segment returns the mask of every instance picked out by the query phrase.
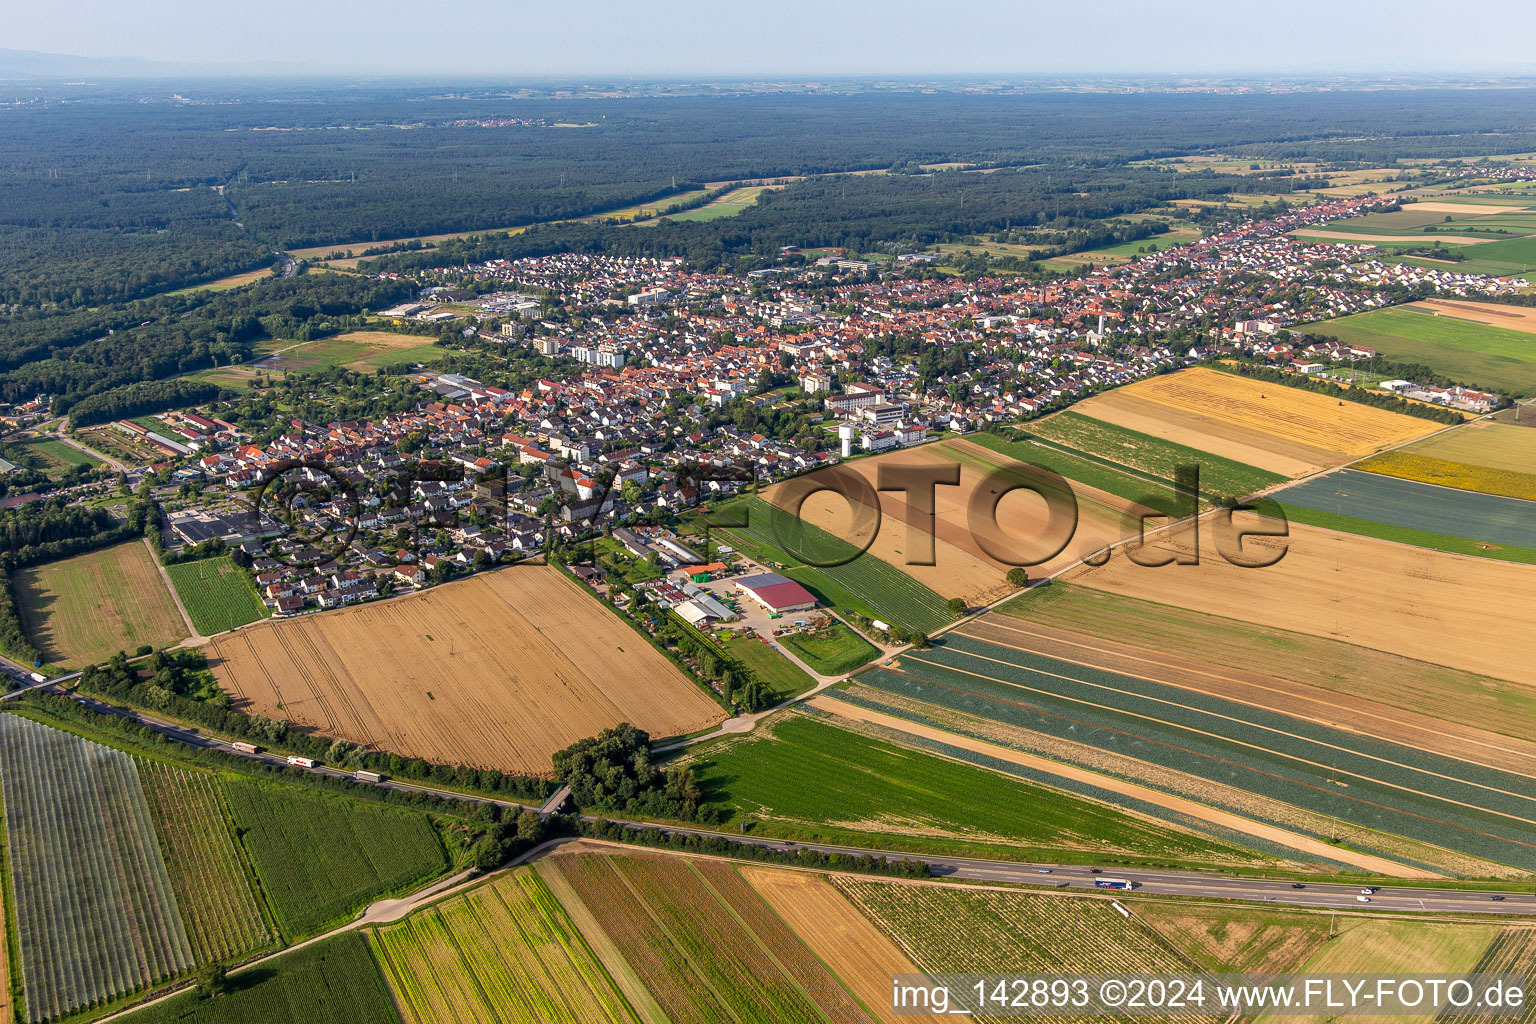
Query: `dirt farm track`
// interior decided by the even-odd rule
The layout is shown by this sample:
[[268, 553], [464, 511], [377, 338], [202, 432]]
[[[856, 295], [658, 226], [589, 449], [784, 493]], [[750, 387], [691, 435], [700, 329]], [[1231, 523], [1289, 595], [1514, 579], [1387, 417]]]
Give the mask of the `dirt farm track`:
[[514, 566], [404, 598], [293, 619], [268, 621], [212, 641], [204, 650], [219, 683], [238, 708], [332, 736], [436, 762], [535, 774], [549, 773], [552, 752], [625, 720], [657, 737], [691, 733], [721, 720], [725, 713], [674, 666], [558, 570], [547, 566]]

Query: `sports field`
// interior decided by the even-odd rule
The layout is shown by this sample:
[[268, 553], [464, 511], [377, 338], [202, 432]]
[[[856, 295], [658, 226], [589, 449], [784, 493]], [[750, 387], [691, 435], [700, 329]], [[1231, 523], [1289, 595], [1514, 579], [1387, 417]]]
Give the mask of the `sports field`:
[[1349, 343], [1369, 346], [1391, 359], [1426, 364], [1439, 373], [1472, 386], [1520, 396], [1536, 395], [1536, 337], [1529, 330], [1495, 326], [1469, 319], [1405, 306], [1356, 314], [1316, 325], [1316, 330]]
[[131, 541], [108, 548], [18, 571], [13, 578], [20, 612], [28, 635], [47, 663], [70, 669], [104, 661], [121, 649], [130, 653], [144, 643], [157, 648], [173, 645], [187, 636], [187, 629], [146, 546], [141, 541]]
[[1536, 671], [1517, 637], [1536, 635], [1536, 604], [1509, 599], [1536, 586], [1536, 568], [1483, 558], [1473, 558], [1291, 523], [1288, 538], [1248, 537], [1244, 544], [1249, 557], [1280, 558], [1273, 566], [1243, 569], [1221, 557], [1212, 528], [1202, 530], [1200, 565], [1148, 569], [1117, 556], [1102, 567], [1076, 570], [1068, 578], [1091, 588], [1365, 646], [1419, 660], [1518, 682], [1536, 682]]
[[1434, 485], [1372, 472], [1344, 470], [1312, 478], [1273, 495], [1287, 508], [1300, 507], [1420, 531], [1466, 538], [1481, 546], [1509, 546], [1536, 548], [1536, 504], [1524, 500]]
[[211, 642], [204, 650], [219, 683], [240, 708], [351, 741], [441, 763], [537, 774], [550, 772], [550, 754], [604, 728], [627, 721], [657, 737], [692, 733], [722, 719], [723, 711], [669, 661], [553, 566], [516, 566], [397, 599], [283, 621], [269, 620]]
[[[878, 668], [859, 676], [864, 685], [1114, 752], [1128, 752], [1142, 762], [1245, 790], [1346, 822], [1528, 870], [1536, 861], [1530, 828], [1536, 821], [1536, 796], [1530, 795], [1531, 772], [1519, 773], [1494, 756], [1386, 741], [1363, 721], [1277, 711], [1263, 698], [1245, 700], [1219, 686], [1194, 687], [1152, 679], [1158, 672], [1113, 671], [1037, 651], [1032, 637], [983, 620], [948, 633], [932, 651], [903, 653], [896, 668]], [[1365, 839], [1356, 839], [1356, 848], [1370, 848]]]
[[746, 736], [723, 739], [690, 754], [688, 762], [711, 801], [731, 815], [724, 825], [729, 831], [745, 816], [757, 832], [814, 841], [911, 849], [948, 848], [998, 856], [998, 848], [1007, 848], [1006, 858], [1111, 855], [1135, 859], [1228, 864], [1257, 859], [1247, 852], [1181, 829], [958, 760], [932, 743], [927, 753], [912, 737], [859, 729], [853, 720], [792, 712]]
[[228, 555], [169, 566], [167, 572], [199, 634], [208, 637], [263, 618], [270, 614], [258, 596], [253, 584], [235, 567]]

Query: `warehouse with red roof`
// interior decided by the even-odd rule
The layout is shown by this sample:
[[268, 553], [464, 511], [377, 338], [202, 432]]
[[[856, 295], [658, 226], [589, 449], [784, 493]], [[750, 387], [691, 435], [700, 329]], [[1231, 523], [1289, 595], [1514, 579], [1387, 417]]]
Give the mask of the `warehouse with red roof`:
[[817, 599], [801, 585], [777, 573], [764, 573], [741, 578], [735, 581], [737, 588], [771, 612], [783, 613], [807, 610], [817, 607]]

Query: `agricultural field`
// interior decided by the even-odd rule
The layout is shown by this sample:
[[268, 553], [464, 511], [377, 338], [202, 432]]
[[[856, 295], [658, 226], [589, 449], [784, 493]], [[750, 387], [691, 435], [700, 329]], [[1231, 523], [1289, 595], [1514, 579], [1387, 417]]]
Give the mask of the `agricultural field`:
[[167, 572], [199, 634], [208, 637], [263, 618], [269, 614], [250, 581], [238, 570], [228, 555], [168, 566]]
[[[1472, 973], [1520, 973], [1529, 978], [1536, 969], [1536, 929], [1528, 926], [1510, 926], [1502, 929], [1496, 934], [1474, 966], [1469, 969]], [[1465, 1012], [1445, 1011], [1436, 1018], [1442, 1024], [1483, 1024], [1498, 1019], [1488, 1014], [1477, 1014], [1474, 1007]]]
[[1469, 553], [1505, 547], [1536, 548], [1536, 504], [1520, 499], [1432, 485], [1392, 475], [1345, 470], [1312, 478], [1278, 492], [1274, 496], [1294, 519], [1294, 509], [1307, 509], [1353, 519], [1362, 519], [1392, 527], [1458, 537], [1474, 542]]
[[1439, 424], [1356, 403], [1339, 401], [1321, 394], [1250, 379], [1204, 367], [1195, 367], [1170, 375], [1155, 377], [1091, 397], [1073, 407], [1077, 413], [1287, 477], [1302, 476], [1441, 429]]
[[1435, 298], [1410, 303], [1407, 308], [1425, 310], [1443, 317], [1468, 321], [1530, 333], [1536, 333], [1536, 308], [1495, 303], [1465, 301]]
[[1344, 342], [1369, 346], [1391, 359], [1426, 364], [1441, 374], [1475, 387], [1518, 396], [1536, 395], [1536, 340], [1528, 330], [1493, 326], [1467, 318], [1408, 307], [1395, 307], [1356, 314], [1314, 325], [1316, 332], [1337, 337]]
[[183, 770], [156, 761], [140, 760], [138, 773], [197, 963], [226, 962], [268, 943], [271, 939], [232, 833], [212, 774]]
[[909, 736], [903, 745], [869, 731], [852, 731], [853, 722], [790, 711], [748, 736], [726, 738], [690, 753], [687, 761], [712, 803], [734, 814], [723, 825], [733, 831], [744, 816], [757, 834], [784, 835], [803, 840], [913, 849], [949, 848], [999, 856], [999, 847], [1007, 847], [1007, 858], [1102, 856], [1192, 863], [1231, 862], [1246, 854], [1219, 842], [953, 758], [937, 745], [921, 750]]
[[411, 915], [404, 921], [371, 932], [372, 946], [406, 1024], [445, 1024], [463, 1022], [553, 1024], [637, 1024], [640, 1020], [579, 931], [536, 873], [527, 867], [501, 875], [490, 883]]
[[668, 856], [611, 856], [562, 852], [547, 859], [562, 886], [572, 893], [588, 920], [600, 921], [603, 941], [610, 943], [660, 1009], [662, 1020], [775, 1024], [787, 1022], [859, 1024], [867, 1019], [848, 999], [818, 1008], [813, 996], [836, 997], [842, 991], [823, 964], [763, 906], [756, 894], [702, 863]]
[[1359, 470], [1465, 490], [1527, 500], [1536, 500], [1536, 432], [1515, 423], [1483, 419], [1434, 436], [1412, 446], [1372, 457], [1353, 467]]
[[[1034, 576], [1066, 567], [1083, 555], [1136, 533], [1139, 514], [1153, 512], [1142, 500], [1172, 510], [1178, 504], [1172, 491], [1156, 481], [1037, 445], [1011, 442], [984, 433], [851, 462], [839, 471], [858, 474], [875, 489], [882, 467], [959, 467], [959, 486], [935, 486], [933, 517], [909, 505], [902, 491], [878, 491], [878, 527], [865, 554], [847, 566], [818, 573], [840, 573], [876, 558], [891, 571], [879, 581], [886, 593], [879, 618], [928, 632], [951, 619], [940, 598], [960, 597], [973, 606], [997, 600], [1015, 589], [1004, 580], [1012, 564], [993, 556], [1017, 551], [1017, 557], [1039, 560], [1029, 571]], [[836, 492], [822, 491], [809, 496], [799, 510], [804, 522], [824, 533], [862, 543], [869, 538], [861, 520], [870, 510], [856, 511]], [[1078, 505], [1076, 526], [1063, 544], [1045, 544], [1046, 526], [1053, 516], [1066, 514], [1065, 495], [1047, 486], [1051, 504], [1026, 485], [1044, 485], [1041, 476], [1024, 463], [1054, 470], [1069, 480]], [[920, 623], [902, 617], [892, 605], [897, 583], [923, 586], [934, 597], [932, 614]], [[774, 522], [756, 525], [762, 513], [753, 511], [754, 530], [768, 543], [775, 543]], [[972, 525], [971, 503], [995, 508], [996, 527], [987, 524], [985, 508]], [[784, 502], [791, 491], [782, 483], [765, 492], [770, 502]], [[932, 565], [908, 565], [908, 560], [928, 561], [927, 530], [933, 534]], [[993, 506], [982, 488], [1001, 493]]]
[[403, 890], [445, 871], [449, 865], [442, 842], [425, 814], [279, 784], [234, 777], [222, 781], [222, 792], [241, 831], [241, 839], [283, 935], [289, 939], [314, 933], [346, 918], [373, 899]]
[[57, 1018], [178, 976], [194, 966], [195, 954], [182, 920], [133, 757], [11, 713], [0, 716], [0, 789], [4, 799], [10, 894], [19, 962], [10, 966], [21, 982], [27, 1024]]
[[[925, 702], [879, 679], [812, 699], [808, 706], [850, 723], [849, 728], [866, 727], [993, 770], [1135, 812], [1218, 841], [1203, 857], [1210, 863], [1279, 862], [1289, 871], [1315, 871], [1347, 866], [1374, 874], [1401, 877], [1427, 877], [1427, 871], [1387, 857], [1345, 849], [1316, 837], [1338, 831], [1337, 819], [1301, 812], [1282, 803], [1098, 747], [1019, 726], [989, 714], [984, 703], [962, 695], [955, 703], [974, 707], [975, 713], [957, 711], [954, 706]], [[1455, 862], [1451, 870], [1479, 877], [1510, 876], [1518, 870], [1465, 856], [1423, 856], [1428, 848], [1402, 840], [1390, 844], [1422, 860]]]
[[659, 652], [553, 566], [517, 566], [477, 576], [411, 596], [283, 621], [269, 620], [213, 641], [203, 649], [218, 682], [238, 708], [369, 746], [442, 763], [547, 775], [553, 751], [626, 721], [658, 738], [695, 732], [721, 720], [723, 711]]
[[[1011, 461], [1057, 473], [1086, 495], [1096, 491], [1124, 500], [1112, 506], [1117, 510], [1131, 505], [1176, 514], [1180, 511], [1178, 499], [1172, 488], [1172, 474], [1163, 477], [1084, 452], [1065, 451], [1061, 442], [1044, 443], [1032, 437], [1025, 438], [1026, 428], [1015, 428], [1017, 440], [983, 431], [933, 446], [934, 450], [965, 460], [977, 460], [989, 471]], [[1054, 418], [1027, 425], [1030, 433], [1040, 424], [1054, 422]], [[1143, 434], [1152, 444], [1162, 444], [1160, 440]]]
[[811, 689], [816, 683], [811, 677], [754, 633], [749, 631], [739, 631], [726, 634], [717, 634], [722, 650], [742, 663], [782, 701]]
[[7, 442], [0, 450], [0, 455], [19, 464], [31, 466], [46, 473], [53, 479], [60, 479], [77, 466], [95, 468], [103, 465], [99, 460], [52, 437], [23, 438]]
[[720, 532], [760, 560], [785, 566], [782, 573], [800, 583], [833, 609], [855, 612], [914, 630], [931, 630], [952, 620], [941, 596], [882, 557], [875, 547], [840, 565], [824, 567], [806, 566], [783, 548], [786, 543], [818, 561], [829, 562], [848, 558], [855, 550], [850, 544], [819, 526], [811, 516], [812, 497], [803, 513], [808, 517], [791, 532], [779, 524], [796, 522], [758, 498], [716, 510], [710, 518], [715, 523], [739, 522], [745, 514], [747, 527]]
[[210, 1000], [190, 991], [136, 1011], [130, 1019], [136, 1024], [253, 1024], [270, 1021], [299, 1022], [306, 1024], [398, 1024], [400, 1019], [365, 939], [357, 933], [346, 933], [293, 951], [230, 976], [230, 992]]
[[1195, 465], [1199, 466], [1201, 491], [1205, 494], [1242, 497], [1284, 481], [1281, 475], [1099, 420], [1068, 410], [1027, 425], [1029, 433], [1082, 453], [1132, 468], [1165, 481], [1173, 481], [1178, 465]]
[[1203, 969], [1219, 973], [1292, 971], [1328, 941], [1330, 918], [1317, 913], [1233, 905], [1210, 905], [1140, 898], [1128, 904], [1138, 918]]
[[854, 670], [878, 656], [880, 651], [847, 626], [839, 622], [833, 622], [828, 626], [810, 631], [793, 633], [779, 638], [786, 648], [790, 649], [815, 671], [826, 676], [838, 675]]
[[1482, 924], [1450, 923], [1407, 919], [1347, 916], [1340, 924], [1337, 938], [1325, 944], [1297, 969], [1310, 973], [1423, 973], [1444, 972], [1448, 975], [1469, 972], [1504, 927], [1496, 923]]
[[1202, 530], [1200, 564], [1148, 569], [1119, 556], [1098, 568], [1084, 568], [1067, 575], [1069, 581], [1099, 590], [1291, 631], [1336, 639], [1430, 663], [1517, 682], [1536, 681], [1529, 657], [1516, 638], [1536, 634], [1536, 605], [1508, 599], [1511, 594], [1527, 593], [1536, 581], [1536, 568], [1485, 558], [1474, 558], [1291, 523], [1286, 538], [1248, 537], [1243, 544], [1248, 559], [1279, 559], [1263, 569], [1244, 569], [1222, 558], [1211, 529]]
[[[1176, 954], [1172, 948], [1114, 911], [1108, 899], [968, 889], [935, 885], [908, 885], [840, 876], [832, 882], [923, 971], [936, 973], [1099, 972], [1187, 973], [1196, 970], [1195, 963]], [[1014, 1016], [977, 1015], [973, 1019], [990, 1022], [1022, 1019]], [[1215, 1012], [1204, 1016], [1184, 1016], [1180, 1019], [1215, 1022], [1221, 1016]], [[1107, 1011], [1095, 1006], [1079, 1020], [1103, 1016]]]
[[1157, 671], [1156, 678], [1196, 685], [1201, 679], [1237, 697], [1245, 686], [1259, 686], [1276, 709], [1305, 708], [1296, 699], [1316, 702], [1312, 715], [1330, 707], [1357, 720], [1371, 719], [1382, 736], [1421, 744], [1429, 734], [1510, 762], [1536, 764], [1536, 745], [1527, 746], [1527, 722], [1536, 720], [1536, 692], [1527, 686], [1354, 645], [1330, 637], [1310, 635], [1056, 581], [1048, 587], [1031, 591], [1000, 607], [994, 626], [1022, 629], [1038, 650], [1108, 668], [1138, 666], [1140, 671]]
[[142, 643], [158, 648], [173, 645], [187, 636], [187, 630], [148, 548], [141, 541], [129, 541], [112, 547], [18, 571], [13, 579], [26, 632], [46, 662], [67, 669], [105, 661], [120, 649], [131, 653]]
[[915, 965], [822, 875], [743, 865], [737, 868], [740, 875], [784, 923], [801, 937], [821, 962], [827, 965], [871, 1017], [885, 1024], [933, 1020], [927, 1017], [897, 1016], [891, 1006], [890, 983], [891, 975], [918, 973]]
[[[1228, 694], [1224, 686], [1196, 687], [1161, 681], [1153, 671], [1114, 671], [1038, 652], [1029, 635], [982, 620], [948, 633], [933, 650], [903, 653], [897, 667], [875, 669], [860, 675], [860, 683], [899, 695], [1112, 752], [1127, 752], [1150, 765], [1228, 786], [1357, 826], [1525, 870], [1536, 866], [1536, 853], [1526, 840], [1536, 819], [1536, 796], [1530, 796], [1529, 775], [1491, 757], [1385, 740], [1350, 721], [1347, 729], [1322, 715], [1274, 711], [1268, 702]], [[1369, 849], [1370, 837], [1361, 837], [1353, 845]]]

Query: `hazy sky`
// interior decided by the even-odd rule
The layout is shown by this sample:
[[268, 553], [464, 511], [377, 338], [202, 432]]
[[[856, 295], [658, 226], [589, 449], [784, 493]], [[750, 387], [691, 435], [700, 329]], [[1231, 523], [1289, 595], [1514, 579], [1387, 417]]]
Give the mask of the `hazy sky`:
[[452, 0], [448, 2], [385, 0], [262, 0], [242, 4], [184, 0], [6, 0], [0, 46], [88, 56], [131, 56], [183, 62], [278, 61], [351, 73], [491, 73], [499, 75], [783, 75], [1211, 71], [1536, 71], [1536, 4], [1528, 0], [1488, 0], [1469, 8], [1444, 0], [1189, 0], [1014, 0], [774, 0], [764, 3], [678, 3], [671, 0]]

